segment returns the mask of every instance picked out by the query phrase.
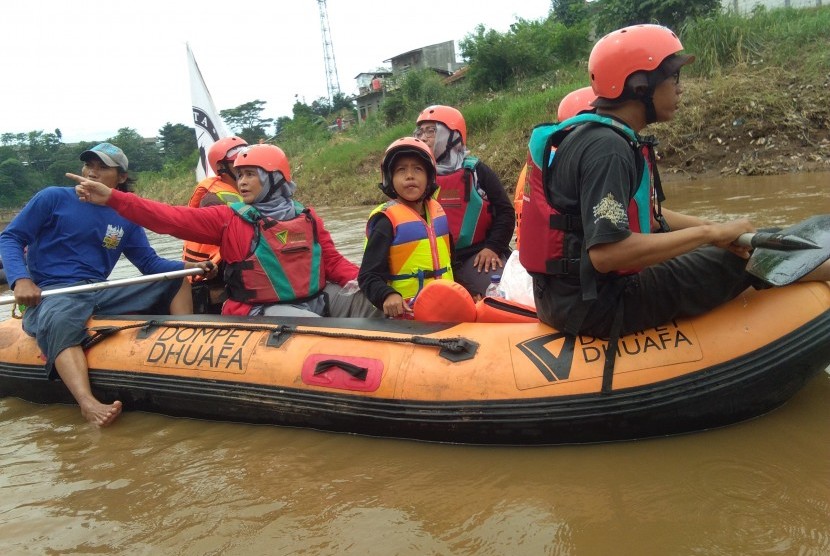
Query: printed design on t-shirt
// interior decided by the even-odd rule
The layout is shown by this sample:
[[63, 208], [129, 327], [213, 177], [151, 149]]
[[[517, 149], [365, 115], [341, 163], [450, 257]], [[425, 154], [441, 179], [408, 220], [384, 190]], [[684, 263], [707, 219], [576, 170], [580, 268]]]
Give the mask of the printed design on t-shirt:
[[606, 219], [616, 226], [624, 225], [628, 225], [628, 216], [623, 204], [616, 200], [612, 193], [608, 193], [598, 204], [593, 207], [593, 215], [595, 218], [595, 223], [602, 219]]
[[113, 225], [107, 225], [107, 230], [102, 242], [103, 247], [110, 249], [115, 249], [119, 246], [120, 242], [124, 235], [124, 231], [121, 226]]

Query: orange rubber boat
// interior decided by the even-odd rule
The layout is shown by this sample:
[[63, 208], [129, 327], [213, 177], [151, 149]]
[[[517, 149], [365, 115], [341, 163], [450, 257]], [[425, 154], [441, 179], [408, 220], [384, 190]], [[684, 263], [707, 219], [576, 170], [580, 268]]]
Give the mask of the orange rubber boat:
[[[731, 302], [703, 316], [679, 321], [621, 338], [612, 376], [603, 376], [606, 342], [600, 339], [568, 336], [539, 323], [435, 323], [362, 319], [256, 318], [244, 319], [205, 315], [192, 317], [102, 316], [91, 319], [89, 324], [96, 334], [87, 349], [92, 388], [101, 401], [122, 400], [126, 409], [197, 418], [271, 424], [377, 436], [471, 444], [561, 444], [612, 441], [676, 434], [722, 426], [764, 414], [786, 402], [812, 376], [830, 365], [830, 283], [808, 283], [761, 291], [749, 290]], [[63, 383], [46, 380], [41, 355], [34, 341], [21, 331], [19, 320], [0, 323], [0, 394], [40, 403], [73, 403]]]

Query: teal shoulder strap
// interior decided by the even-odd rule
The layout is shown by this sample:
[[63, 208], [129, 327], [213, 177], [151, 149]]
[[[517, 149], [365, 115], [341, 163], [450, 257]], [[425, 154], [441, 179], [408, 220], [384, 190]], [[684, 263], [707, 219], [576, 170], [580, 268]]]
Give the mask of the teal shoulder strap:
[[253, 223], [257, 221], [260, 217], [259, 211], [251, 205], [249, 205], [243, 202], [237, 202], [229, 205], [235, 213], [248, 222]]
[[576, 127], [588, 123], [597, 123], [610, 127], [625, 137], [632, 145], [637, 145], [640, 141], [639, 137], [633, 129], [612, 118], [592, 113], [583, 113], [558, 123], [550, 123], [540, 124], [533, 128], [528, 145], [530, 155], [536, 167], [543, 168], [549, 159], [550, 148], [558, 145], [567, 133]]
[[464, 169], [473, 171], [479, 162], [479, 160], [476, 156], [469, 155], [464, 158], [462, 166]]

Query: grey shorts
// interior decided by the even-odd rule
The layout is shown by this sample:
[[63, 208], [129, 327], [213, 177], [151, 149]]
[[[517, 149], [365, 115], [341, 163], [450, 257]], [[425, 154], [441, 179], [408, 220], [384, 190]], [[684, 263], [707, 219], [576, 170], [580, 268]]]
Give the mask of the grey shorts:
[[55, 379], [54, 361], [56, 357], [67, 348], [80, 345], [88, 335], [86, 327], [88, 319], [94, 314], [124, 314], [131, 313], [168, 314], [171, 301], [181, 287], [182, 282], [177, 279], [160, 283], [154, 282], [73, 294], [60, 294], [43, 298], [37, 306], [28, 308], [23, 315], [23, 330], [28, 334], [35, 337], [39, 347], [47, 359], [45, 366], [48, 378]]
[[347, 290], [334, 283], [328, 283], [324, 290], [324, 295], [319, 296], [308, 302], [297, 304], [275, 304], [264, 307], [263, 314], [267, 316], [296, 316], [309, 317], [328, 316], [338, 318], [348, 317], [353, 318], [383, 318], [383, 312], [374, 307], [360, 290], [356, 289]]

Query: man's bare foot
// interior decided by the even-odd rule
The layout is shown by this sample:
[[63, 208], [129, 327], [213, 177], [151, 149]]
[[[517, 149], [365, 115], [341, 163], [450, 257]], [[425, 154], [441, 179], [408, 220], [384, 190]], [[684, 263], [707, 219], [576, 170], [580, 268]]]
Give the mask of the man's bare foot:
[[122, 411], [122, 402], [117, 400], [111, 404], [105, 404], [95, 401], [91, 402], [87, 405], [81, 407], [82, 414], [90, 423], [100, 427], [107, 427], [113, 423]]

